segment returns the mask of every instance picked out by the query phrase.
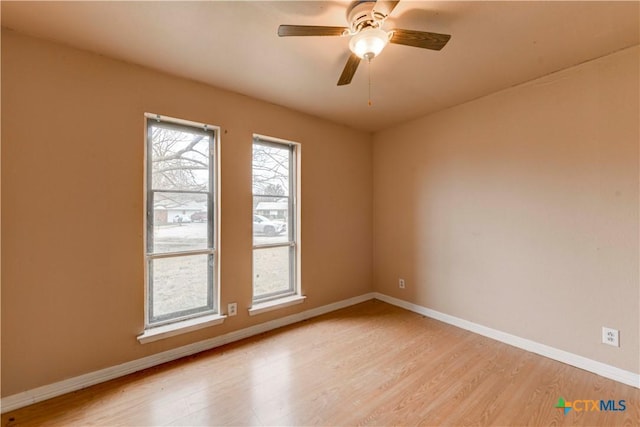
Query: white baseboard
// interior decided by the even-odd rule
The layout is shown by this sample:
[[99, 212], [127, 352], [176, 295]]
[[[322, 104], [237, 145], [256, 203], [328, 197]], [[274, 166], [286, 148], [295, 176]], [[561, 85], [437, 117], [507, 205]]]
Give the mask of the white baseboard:
[[2, 398], [0, 402], [0, 412], [4, 413], [10, 411], [71, 392], [171, 361], [282, 327], [366, 301], [374, 298], [382, 301], [499, 341], [585, 370], [640, 389], [640, 375], [571, 353], [484, 326], [380, 293], [374, 292], [340, 301], [260, 324], [195, 343], [75, 377]]
[[374, 293], [369, 293], [305, 311], [295, 314], [263, 323], [216, 337], [170, 350], [68, 379], [5, 397], [0, 400], [0, 413], [4, 413], [64, 394], [75, 391], [164, 363], [240, 340], [288, 325], [366, 301], [374, 298]]
[[599, 375], [633, 387], [640, 388], [640, 374], [633, 373], [613, 366], [530, 340], [497, 330], [446, 314], [380, 293], [373, 293], [376, 299], [455, 326], [484, 336], [543, 356]]

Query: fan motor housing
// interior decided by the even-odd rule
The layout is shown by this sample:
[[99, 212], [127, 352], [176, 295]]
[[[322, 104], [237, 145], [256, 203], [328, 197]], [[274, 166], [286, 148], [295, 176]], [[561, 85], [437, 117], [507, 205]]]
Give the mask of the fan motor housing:
[[378, 26], [380, 21], [383, 21], [386, 16], [381, 13], [374, 10], [375, 1], [360, 1], [354, 3], [347, 11], [347, 20], [350, 24], [351, 29], [353, 32], [357, 32], [366, 27]]

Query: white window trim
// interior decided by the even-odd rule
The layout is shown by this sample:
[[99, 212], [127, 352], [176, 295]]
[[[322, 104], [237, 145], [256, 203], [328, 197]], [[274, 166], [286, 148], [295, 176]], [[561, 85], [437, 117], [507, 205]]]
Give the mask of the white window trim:
[[302, 292], [302, 271], [301, 254], [302, 250], [301, 227], [301, 214], [302, 210], [301, 197], [302, 165], [301, 167], [301, 143], [292, 141], [255, 133], [252, 138], [269, 142], [296, 147], [294, 151], [295, 155], [294, 159], [296, 172], [294, 178], [295, 191], [292, 195], [294, 202], [295, 209], [294, 216], [296, 225], [294, 238], [296, 247], [295, 256], [295, 273], [293, 279], [295, 282], [294, 293], [285, 295], [264, 301], [253, 302], [251, 307], [248, 310], [250, 317], [259, 314], [302, 303], [306, 298]]
[[[214, 182], [215, 187], [214, 192], [217, 196], [214, 202], [214, 214], [217, 219], [214, 225], [214, 246], [216, 251], [215, 260], [217, 266], [214, 270], [214, 299], [217, 305], [215, 313], [202, 315], [156, 326], [148, 325], [147, 268], [145, 264], [145, 308], [144, 312], [145, 328], [141, 334], [136, 337], [140, 344], [144, 344], [194, 331], [208, 327], [222, 324], [228, 315], [220, 314], [220, 269], [218, 264], [220, 257], [219, 253], [220, 233], [220, 208], [219, 197], [221, 186], [220, 166], [221, 127], [204, 123], [195, 122], [167, 116], [149, 113], [144, 113], [145, 118], [199, 128], [200, 127], [214, 132], [215, 140], [215, 160], [214, 171], [215, 175]], [[147, 226], [146, 198], [147, 192], [146, 184], [145, 182], [144, 201], [145, 208], [144, 217], [144, 229], [146, 234]], [[147, 154], [145, 149], [144, 176], [147, 177]], [[146, 146], [146, 134], [147, 124], [145, 120], [145, 148]]]
[[211, 326], [222, 324], [227, 316], [215, 314], [203, 316], [147, 329], [136, 338], [141, 344], [145, 344], [178, 335], [198, 330]]
[[254, 304], [250, 307], [248, 311], [250, 316], [252, 316], [271, 311], [302, 303], [306, 300], [306, 296], [296, 294], [290, 296], [267, 301], [265, 302]]

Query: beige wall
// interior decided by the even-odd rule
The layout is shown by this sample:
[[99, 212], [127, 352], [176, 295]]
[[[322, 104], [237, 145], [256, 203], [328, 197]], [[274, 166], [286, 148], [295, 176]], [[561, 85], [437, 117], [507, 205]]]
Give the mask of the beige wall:
[[[374, 137], [374, 286], [377, 291], [474, 322], [637, 373], [639, 372], [639, 166], [639, 47], [635, 47], [378, 133]], [[602, 325], [620, 329], [620, 349], [600, 344]], [[407, 289], [399, 290], [397, 284], [399, 277], [407, 279]]]
[[[372, 151], [370, 135], [254, 99], [3, 30], [2, 47], [2, 396], [6, 396], [308, 309], [369, 292], [372, 286]], [[143, 155], [144, 111], [218, 125], [224, 129], [221, 145], [221, 303], [239, 302], [239, 315], [221, 325], [142, 346], [135, 338], [143, 329]], [[300, 142], [302, 146], [302, 287], [309, 299], [303, 304], [249, 318], [247, 310], [251, 300], [252, 266], [251, 213], [251, 141], [253, 132]]]

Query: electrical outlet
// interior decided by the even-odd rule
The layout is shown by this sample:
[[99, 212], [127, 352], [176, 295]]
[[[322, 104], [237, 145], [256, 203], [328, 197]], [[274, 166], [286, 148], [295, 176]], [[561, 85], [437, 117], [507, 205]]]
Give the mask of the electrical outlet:
[[405, 280], [403, 279], [399, 279], [399, 288], [401, 289], [405, 289]]
[[602, 327], [602, 342], [605, 344], [611, 345], [612, 346], [619, 347], [619, 330], [614, 329], [605, 327]]
[[228, 306], [228, 316], [233, 316], [237, 315], [237, 303], [229, 303]]

